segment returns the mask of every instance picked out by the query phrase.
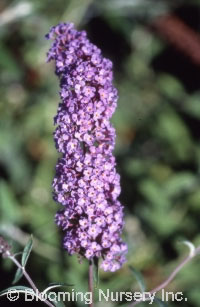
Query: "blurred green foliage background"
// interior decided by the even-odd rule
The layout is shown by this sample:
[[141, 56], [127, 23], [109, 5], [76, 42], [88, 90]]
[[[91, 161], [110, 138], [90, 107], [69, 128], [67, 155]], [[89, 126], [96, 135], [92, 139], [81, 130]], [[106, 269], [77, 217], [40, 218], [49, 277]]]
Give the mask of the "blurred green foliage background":
[[[141, 271], [149, 291], [167, 277], [188, 250], [178, 242], [185, 239], [190, 240], [196, 245], [200, 244], [200, 176], [200, 59], [200, 2], [183, 0], [170, 1], [148, 0], [43, 0], [21, 0], [15, 1], [1, 0], [0, 5], [0, 175], [0, 234], [7, 238], [15, 251], [21, 251], [31, 232], [34, 237], [34, 247], [27, 269], [41, 290], [51, 282], [66, 282], [74, 284], [77, 290], [87, 291], [87, 262], [79, 264], [76, 256], [70, 257], [61, 248], [62, 235], [54, 223], [54, 216], [59, 207], [51, 198], [51, 184], [58, 155], [53, 142], [53, 120], [59, 100], [58, 92], [59, 88], [53, 65], [45, 63], [49, 42], [43, 38], [51, 26], [63, 21], [73, 22], [81, 29], [86, 29], [91, 40], [101, 48], [104, 54], [114, 62], [115, 84], [119, 91], [118, 109], [113, 117], [113, 122], [117, 132], [117, 141], [115, 153], [118, 161], [118, 170], [121, 176], [122, 191], [120, 199], [125, 207], [125, 222], [124, 237], [129, 246], [128, 262], [121, 270], [113, 274], [100, 271], [100, 288], [115, 291], [137, 291], [138, 286], [128, 267], [130, 265]], [[183, 292], [188, 301], [181, 302], [182, 306], [200, 306], [200, 264], [198, 258], [184, 268], [166, 290]], [[10, 285], [15, 269], [8, 260], [0, 259], [0, 290]], [[117, 306], [115, 302], [98, 302], [95, 306]], [[79, 302], [75, 304], [66, 302], [66, 306], [84, 306]], [[165, 22], [165, 16], [171, 16], [172, 24]], [[170, 302], [168, 306], [176, 306], [178, 302]], [[2, 305], [9, 302], [1, 299]], [[19, 302], [23, 307], [23, 299]]]

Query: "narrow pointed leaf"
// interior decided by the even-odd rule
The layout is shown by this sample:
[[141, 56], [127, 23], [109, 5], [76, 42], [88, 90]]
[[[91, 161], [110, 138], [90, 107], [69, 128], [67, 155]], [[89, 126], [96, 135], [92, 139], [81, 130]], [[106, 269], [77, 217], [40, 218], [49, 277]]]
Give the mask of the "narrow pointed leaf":
[[138, 285], [139, 285], [142, 292], [145, 292], [146, 287], [143, 277], [141, 273], [131, 266], [129, 266], [129, 268], [133, 274], [138, 283]]
[[68, 287], [74, 286], [74, 284], [70, 284], [57, 282], [54, 283], [55, 282], [51, 283], [47, 286], [49, 287], [54, 286], [66, 287], [70, 286]]
[[9, 291], [13, 291], [13, 293], [16, 289], [16, 293], [18, 291], [24, 291], [26, 290], [31, 292], [32, 293], [33, 293], [33, 289], [25, 286], [12, 286], [14, 287], [10, 287], [6, 289], [1, 291], [0, 294], [0, 296], [7, 294]]
[[179, 243], [185, 244], [189, 249], [190, 251], [190, 255], [192, 258], [195, 254], [195, 247], [193, 243], [187, 240], [185, 240]]
[[[45, 293], [54, 288], [61, 287], [70, 287], [75, 285], [63, 283], [50, 283], [47, 288], [42, 292]], [[64, 303], [61, 301], [53, 301], [52, 303], [57, 307], [65, 307]]]
[[18, 268], [15, 275], [14, 279], [12, 283], [14, 285], [15, 284], [22, 278], [23, 274], [23, 270], [19, 268]]
[[43, 293], [45, 293], [51, 290], [52, 289], [60, 287], [71, 287], [75, 285], [63, 283], [52, 283], [50, 284], [49, 284], [47, 288], [44, 290], [43, 289]]
[[32, 235], [31, 236], [25, 247], [22, 255], [22, 259], [21, 262], [23, 267], [25, 267], [26, 264], [30, 254], [33, 246], [33, 242]]

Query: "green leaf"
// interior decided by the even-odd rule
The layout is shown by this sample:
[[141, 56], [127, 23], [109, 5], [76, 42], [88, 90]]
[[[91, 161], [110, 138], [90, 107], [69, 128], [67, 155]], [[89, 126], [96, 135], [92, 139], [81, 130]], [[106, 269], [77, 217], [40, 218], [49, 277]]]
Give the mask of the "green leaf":
[[63, 283], [50, 283], [47, 288], [42, 292], [44, 293], [45, 291], [45, 293], [51, 290], [52, 289], [60, 287], [71, 287], [75, 285]]
[[168, 305], [160, 299], [155, 297], [154, 300], [157, 304], [159, 307], [167, 307]]
[[140, 182], [139, 188], [142, 193], [148, 201], [149, 202], [155, 207], [161, 210], [164, 208], [166, 210], [171, 207], [171, 203], [167, 196], [166, 192], [165, 191], [162, 187], [162, 186], [157, 183], [156, 181], [149, 179], [145, 179]]
[[180, 243], [184, 244], [189, 248], [190, 252], [190, 256], [193, 257], [195, 254], [196, 249], [193, 243], [187, 240], [183, 240], [185, 241], [181, 241]]
[[184, 171], [177, 173], [173, 174], [167, 179], [163, 185], [164, 190], [167, 196], [170, 197], [176, 197], [184, 193], [187, 193], [193, 190], [196, 184], [197, 185], [198, 184], [194, 174], [193, 174], [189, 172]]
[[176, 99], [181, 99], [185, 93], [184, 90], [184, 89], [180, 81], [172, 76], [167, 74], [164, 74], [160, 76], [158, 80], [158, 85], [161, 91], [167, 98], [175, 100]]
[[142, 292], [145, 292], [146, 287], [143, 277], [141, 273], [131, 266], [129, 266], [129, 268], [133, 274], [138, 283], [138, 285], [139, 285]]
[[13, 291], [13, 293], [16, 289], [16, 293], [18, 291], [24, 291], [25, 293], [25, 290], [31, 291], [33, 294], [33, 289], [25, 286], [12, 286], [14, 287], [10, 287], [6, 289], [1, 291], [0, 294], [0, 296], [5, 295], [10, 291]]
[[1, 202], [0, 211], [0, 217], [1, 223], [7, 223], [7, 222], [15, 224], [14, 223], [20, 220], [20, 216], [18, 204], [16, 200], [13, 192], [9, 185], [4, 181], [2, 179], [0, 182], [0, 204]]
[[70, 287], [75, 285], [73, 284], [62, 283], [58, 282], [60, 283], [56, 282], [54, 283], [50, 283], [48, 287], [68, 287], [69, 286]]
[[20, 268], [17, 269], [13, 282], [11, 283], [13, 284], [15, 284], [22, 278], [23, 274], [23, 270]]
[[12, 74], [12, 76], [18, 78], [20, 77], [21, 71], [18, 63], [12, 55], [8, 48], [6, 48], [1, 42], [0, 47], [0, 63], [1, 69], [3, 69], [8, 72]]
[[[49, 291], [54, 288], [60, 287], [73, 286], [74, 286], [74, 285], [63, 283], [52, 283], [42, 292], [45, 293]], [[53, 300], [52, 304], [53, 303], [56, 307], [65, 307], [64, 303], [61, 301], [58, 302]]]
[[184, 161], [192, 157], [194, 148], [187, 125], [181, 117], [181, 116], [168, 106], [167, 108], [162, 110], [164, 111], [160, 115], [157, 122], [155, 121], [153, 129], [155, 134], [154, 138], [155, 137], [160, 139], [164, 145], [162, 149], [166, 148], [166, 152], [172, 156], [173, 154], [173, 161], [179, 160]]
[[32, 234], [31, 236], [25, 247], [22, 255], [22, 259], [21, 262], [23, 267], [25, 267], [26, 264], [32, 249], [33, 245], [33, 241]]
[[99, 265], [98, 258], [95, 257], [92, 261], [93, 269], [93, 275], [94, 287], [97, 288], [99, 283]]
[[200, 111], [199, 96], [199, 92], [196, 93], [192, 95], [187, 96], [183, 104], [183, 107], [185, 111], [186, 112], [198, 119], [200, 118]]

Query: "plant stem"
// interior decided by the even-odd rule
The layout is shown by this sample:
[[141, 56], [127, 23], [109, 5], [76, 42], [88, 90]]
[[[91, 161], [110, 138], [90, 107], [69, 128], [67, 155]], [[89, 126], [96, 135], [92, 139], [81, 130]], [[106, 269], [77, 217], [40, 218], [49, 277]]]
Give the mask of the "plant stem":
[[[169, 276], [166, 280], [156, 287], [149, 292], [151, 294], [156, 293], [161, 290], [165, 288], [165, 287], [169, 285], [169, 284], [183, 267], [192, 259], [198, 254], [200, 253], [200, 247], [197, 247], [195, 250], [186, 257], [183, 260], [174, 270]], [[148, 299], [142, 300], [143, 299], [139, 300], [130, 305], [130, 307], [136, 306], [137, 305], [143, 301], [148, 301]]]
[[89, 261], [89, 277], [88, 281], [89, 291], [91, 294], [92, 301], [90, 305], [88, 306], [93, 307], [94, 307], [94, 296], [93, 281], [93, 265], [92, 261]]
[[25, 277], [35, 292], [39, 290], [37, 288], [36, 286], [32, 280], [29, 275], [26, 271], [24, 267], [21, 266], [21, 265], [14, 256], [10, 256], [9, 258], [15, 263], [18, 268], [22, 269], [24, 277]]
[[[9, 253], [11, 252], [7, 252], [6, 255], [10, 260], [14, 262], [16, 266], [22, 270], [24, 276], [34, 291], [37, 295], [37, 296], [42, 297], [42, 295], [37, 288], [35, 284], [29, 275], [26, 271], [25, 269], [12, 254]], [[44, 303], [50, 307], [56, 307], [52, 304], [47, 300], [43, 300]]]

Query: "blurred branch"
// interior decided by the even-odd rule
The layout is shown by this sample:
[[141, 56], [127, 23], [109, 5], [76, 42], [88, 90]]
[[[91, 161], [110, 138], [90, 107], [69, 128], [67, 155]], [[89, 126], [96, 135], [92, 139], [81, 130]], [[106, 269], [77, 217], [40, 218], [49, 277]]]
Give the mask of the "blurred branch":
[[[180, 264], [179, 264], [165, 281], [150, 291], [149, 294], [153, 294], [158, 292], [168, 286], [170, 283], [184, 266], [188, 263], [196, 256], [200, 254], [200, 246], [199, 246], [196, 248], [194, 247], [192, 243], [185, 241], [187, 242], [182, 242], [190, 247], [190, 252], [188, 256], [184, 258]], [[141, 300], [136, 301], [132, 304], [129, 306], [131, 307], [135, 306], [144, 301], [142, 298]], [[145, 301], [148, 301], [149, 299], [148, 297]]]
[[163, 37], [167, 40], [178, 49], [190, 58], [195, 64], [200, 65], [200, 35], [197, 33], [182, 21], [181, 19], [174, 15], [166, 15], [168, 16], [163, 16], [156, 19], [152, 24], [153, 29], [154, 29]]
[[[30, 234], [28, 234], [22, 231], [22, 230], [15, 226], [7, 224], [4, 224], [0, 225], [0, 232], [4, 235], [11, 238], [12, 239], [18, 243], [23, 246], [25, 246], [30, 236]], [[34, 244], [33, 251], [39, 255], [52, 261], [56, 261], [59, 257], [59, 250], [56, 248], [46, 243], [40, 241], [34, 237]]]
[[[8, 250], [4, 252], [3, 256], [6, 258], [10, 259], [18, 268], [22, 273], [32, 288], [36, 297], [38, 297], [40, 299], [42, 296], [42, 294], [38, 289], [31, 277], [27, 272], [25, 268], [25, 266], [18, 262], [18, 261], [12, 253]], [[50, 307], [54, 307], [54, 306], [51, 302], [46, 299], [44, 299], [43, 302]], [[9, 289], [6, 289], [3, 294], [1, 290], [1, 295], [8, 294], [7, 290]], [[26, 293], [25, 290], [24, 293]]]

